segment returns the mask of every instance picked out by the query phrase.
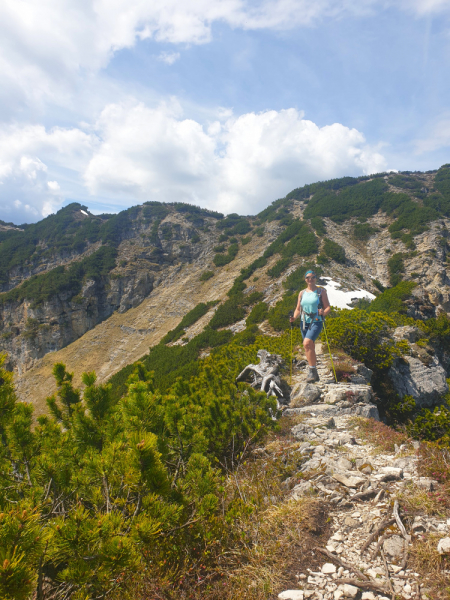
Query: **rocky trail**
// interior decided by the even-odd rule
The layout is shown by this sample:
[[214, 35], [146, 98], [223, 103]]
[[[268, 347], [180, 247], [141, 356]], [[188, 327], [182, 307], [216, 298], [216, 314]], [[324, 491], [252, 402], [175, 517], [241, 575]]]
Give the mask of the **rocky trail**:
[[373, 392], [368, 382], [362, 383], [362, 377], [370, 375], [362, 367], [354, 382], [335, 385], [330, 366], [329, 359], [318, 343], [318, 371], [321, 379], [316, 385], [306, 384], [306, 369], [294, 376], [290, 407], [282, 413], [301, 421], [290, 429], [298, 444], [296, 451], [305, 457], [301, 467], [302, 481], [296, 485], [293, 477], [284, 482], [293, 501], [310, 496], [324, 499], [330, 506], [331, 534], [325, 547], [314, 549], [315, 554], [322, 559], [321, 568], [316, 570], [307, 569], [295, 575], [299, 583], [295, 589], [282, 591], [278, 596], [279, 600], [337, 600], [351, 598], [366, 600], [433, 599], [429, 583], [409, 566], [412, 542], [419, 537], [430, 532], [436, 536], [437, 549], [442, 555], [450, 551], [450, 520], [424, 515], [410, 516], [399, 509], [405, 496], [432, 491], [438, 482], [418, 475], [416, 450], [419, 442], [410, 442], [395, 447], [394, 453], [385, 453], [358, 435], [360, 428], [354, 424], [354, 416], [379, 418], [377, 408], [372, 402]]

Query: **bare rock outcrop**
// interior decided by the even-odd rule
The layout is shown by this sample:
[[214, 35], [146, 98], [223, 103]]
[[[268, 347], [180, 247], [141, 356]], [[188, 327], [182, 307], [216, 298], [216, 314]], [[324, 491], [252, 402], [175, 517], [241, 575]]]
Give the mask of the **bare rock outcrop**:
[[411, 353], [395, 360], [389, 371], [389, 376], [395, 389], [401, 397], [408, 395], [413, 397], [418, 407], [430, 407], [439, 403], [443, 395], [449, 391], [446, 379], [447, 375], [446, 370], [433, 348], [428, 345], [418, 345], [420, 334], [418, 327], [408, 326], [395, 328], [393, 338], [397, 341], [404, 340], [408, 342]]

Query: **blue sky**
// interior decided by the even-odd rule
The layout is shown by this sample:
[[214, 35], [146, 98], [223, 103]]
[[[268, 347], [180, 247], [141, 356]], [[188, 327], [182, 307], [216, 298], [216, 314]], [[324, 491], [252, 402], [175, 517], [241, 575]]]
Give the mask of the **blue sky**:
[[132, 0], [105, 1], [45, 0], [38, 6], [31, 2], [6, 0], [0, 8], [0, 125], [0, 219], [17, 223], [36, 221], [72, 201], [82, 202], [95, 212], [112, 212], [148, 200], [189, 202], [221, 211], [254, 214], [295, 187], [318, 180], [388, 170], [428, 170], [450, 161], [450, 0], [274, 0], [270, 2], [225, 0], [219, 2], [167, 0], [161, 6]]

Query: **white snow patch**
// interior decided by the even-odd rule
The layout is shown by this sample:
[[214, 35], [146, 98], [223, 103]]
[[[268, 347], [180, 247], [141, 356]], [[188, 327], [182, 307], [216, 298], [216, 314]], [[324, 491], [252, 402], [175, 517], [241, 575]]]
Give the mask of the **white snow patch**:
[[328, 277], [323, 277], [321, 278], [328, 281], [324, 287], [327, 291], [328, 298], [331, 306], [342, 309], [352, 309], [353, 307], [349, 305], [352, 299], [357, 298], [366, 298], [371, 300], [375, 299], [376, 296], [367, 291], [362, 289], [345, 292], [336, 288], [338, 288], [342, 285]]
[[81, 213], [82, 213], [87, 216], [89, 216], [87, 212], [81, 209]]

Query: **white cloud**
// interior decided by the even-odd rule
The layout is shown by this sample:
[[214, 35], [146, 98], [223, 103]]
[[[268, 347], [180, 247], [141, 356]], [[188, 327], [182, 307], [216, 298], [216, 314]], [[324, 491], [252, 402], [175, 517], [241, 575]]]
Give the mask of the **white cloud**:
[[43, 126], [23, 126], [16, 125], [4, 127], [0, 130], [0, 201], [2, 208], [2, 218], [20, 223], [25, 221], [41, 219], [59, 208], [64, 199], [58, 182], [49, 176], [49, 162], [53, 165], [62, 164], [66, 168], [78, 172], [85, 167], [95, 147], [96, 139], [77, 129], [55, 128], [47, 132]]
[[159, 60], [169, 65], [171, 65], [175, 63], [180, 57], [181, 56], [179, 52], [168, 52], [164, 51], [159, 54], [158, 59]]
[[[55, 210], [67, 196], [87, 202], [86, 195], [90, 194], [97, 204], [125, 206], [150, 199], [169, 202], [184, 201], [227, 212], [256, 213], [275, 199], [306, 183], [348, 175], [367, 174], [386, 170], [386, 162], [379, 150], [368, 145], [362, 133], [338, 123], [320, 128], [295, 109], [250, 113], [235, 117], [229, 112], [219, 108], [216, 120], [206, 124], [184, 117], [180, 104], [173, 100], [153, 109], [141, 103], [109, 104], [103, 111], [89, 134], [77, 129], [54, 128], [47, 132], [42, 126], [9, 127], [0, 132], [0, 199], [5, 207], [0, 217], [20, 221], [17, 211], [27, 205], [35, 210], [37, 219]], [[59, 173], [71, 172], [70, 185]], [[19, 200], [22, 204], [14, 206], [13, 200]]]
[[[218, 22], [246, 30], [267, 29], [283, 30], [301, 26], [312, 26], [324, 19], [335, 19], [350, 15], [367, 15], [391, 7], [402, 8], [419, 16], [446, 11], [450, 8], [450, 0], [183, 0], [166, 0], [162, 2], [144, 2], [140, 0], [89, 0], [82, 2], [75, 0], [43, 0], [39, 2], [28, 0], [3, 0], [0, 4], [0, 86], [9, 98], [23, 95], [33, 104], [40, 98], [50, 98], [68, 105], [79, 75], [83, 77], [86, 72], [95, 72], [107, 65], [112, 55], [119, 50], [132, 47], [138, 40], [151, 38], [159, 42], [175, 44], [202, 44], [211, 41], [212, 25]], [[178, 58], [177, 52], [166, 52], [159, 56], [169, 64]]]
[[163, 105], [153, 110], [139, 103], [133, 107], [122, 105], [111, 105], [104, 110], [97, 124], [97, 132], [102, 141], [97, 147], [85, 173], [85, 183], [92, 195], [124, 197], [135, 200], [184, 201], [199, 204], [227, 212], [251, 213], [259, 211], [270, 202], [296, 187], [309, 182], [352, 174], [380, 172], [386, 168], [384, 157], [376, 150], [367, 145], [360, 131], [336, 124], [320, 128], [294, 109], [248, 114], [215, 122], [206, 128], [196, 121], [185, 119], [172, 108]]

